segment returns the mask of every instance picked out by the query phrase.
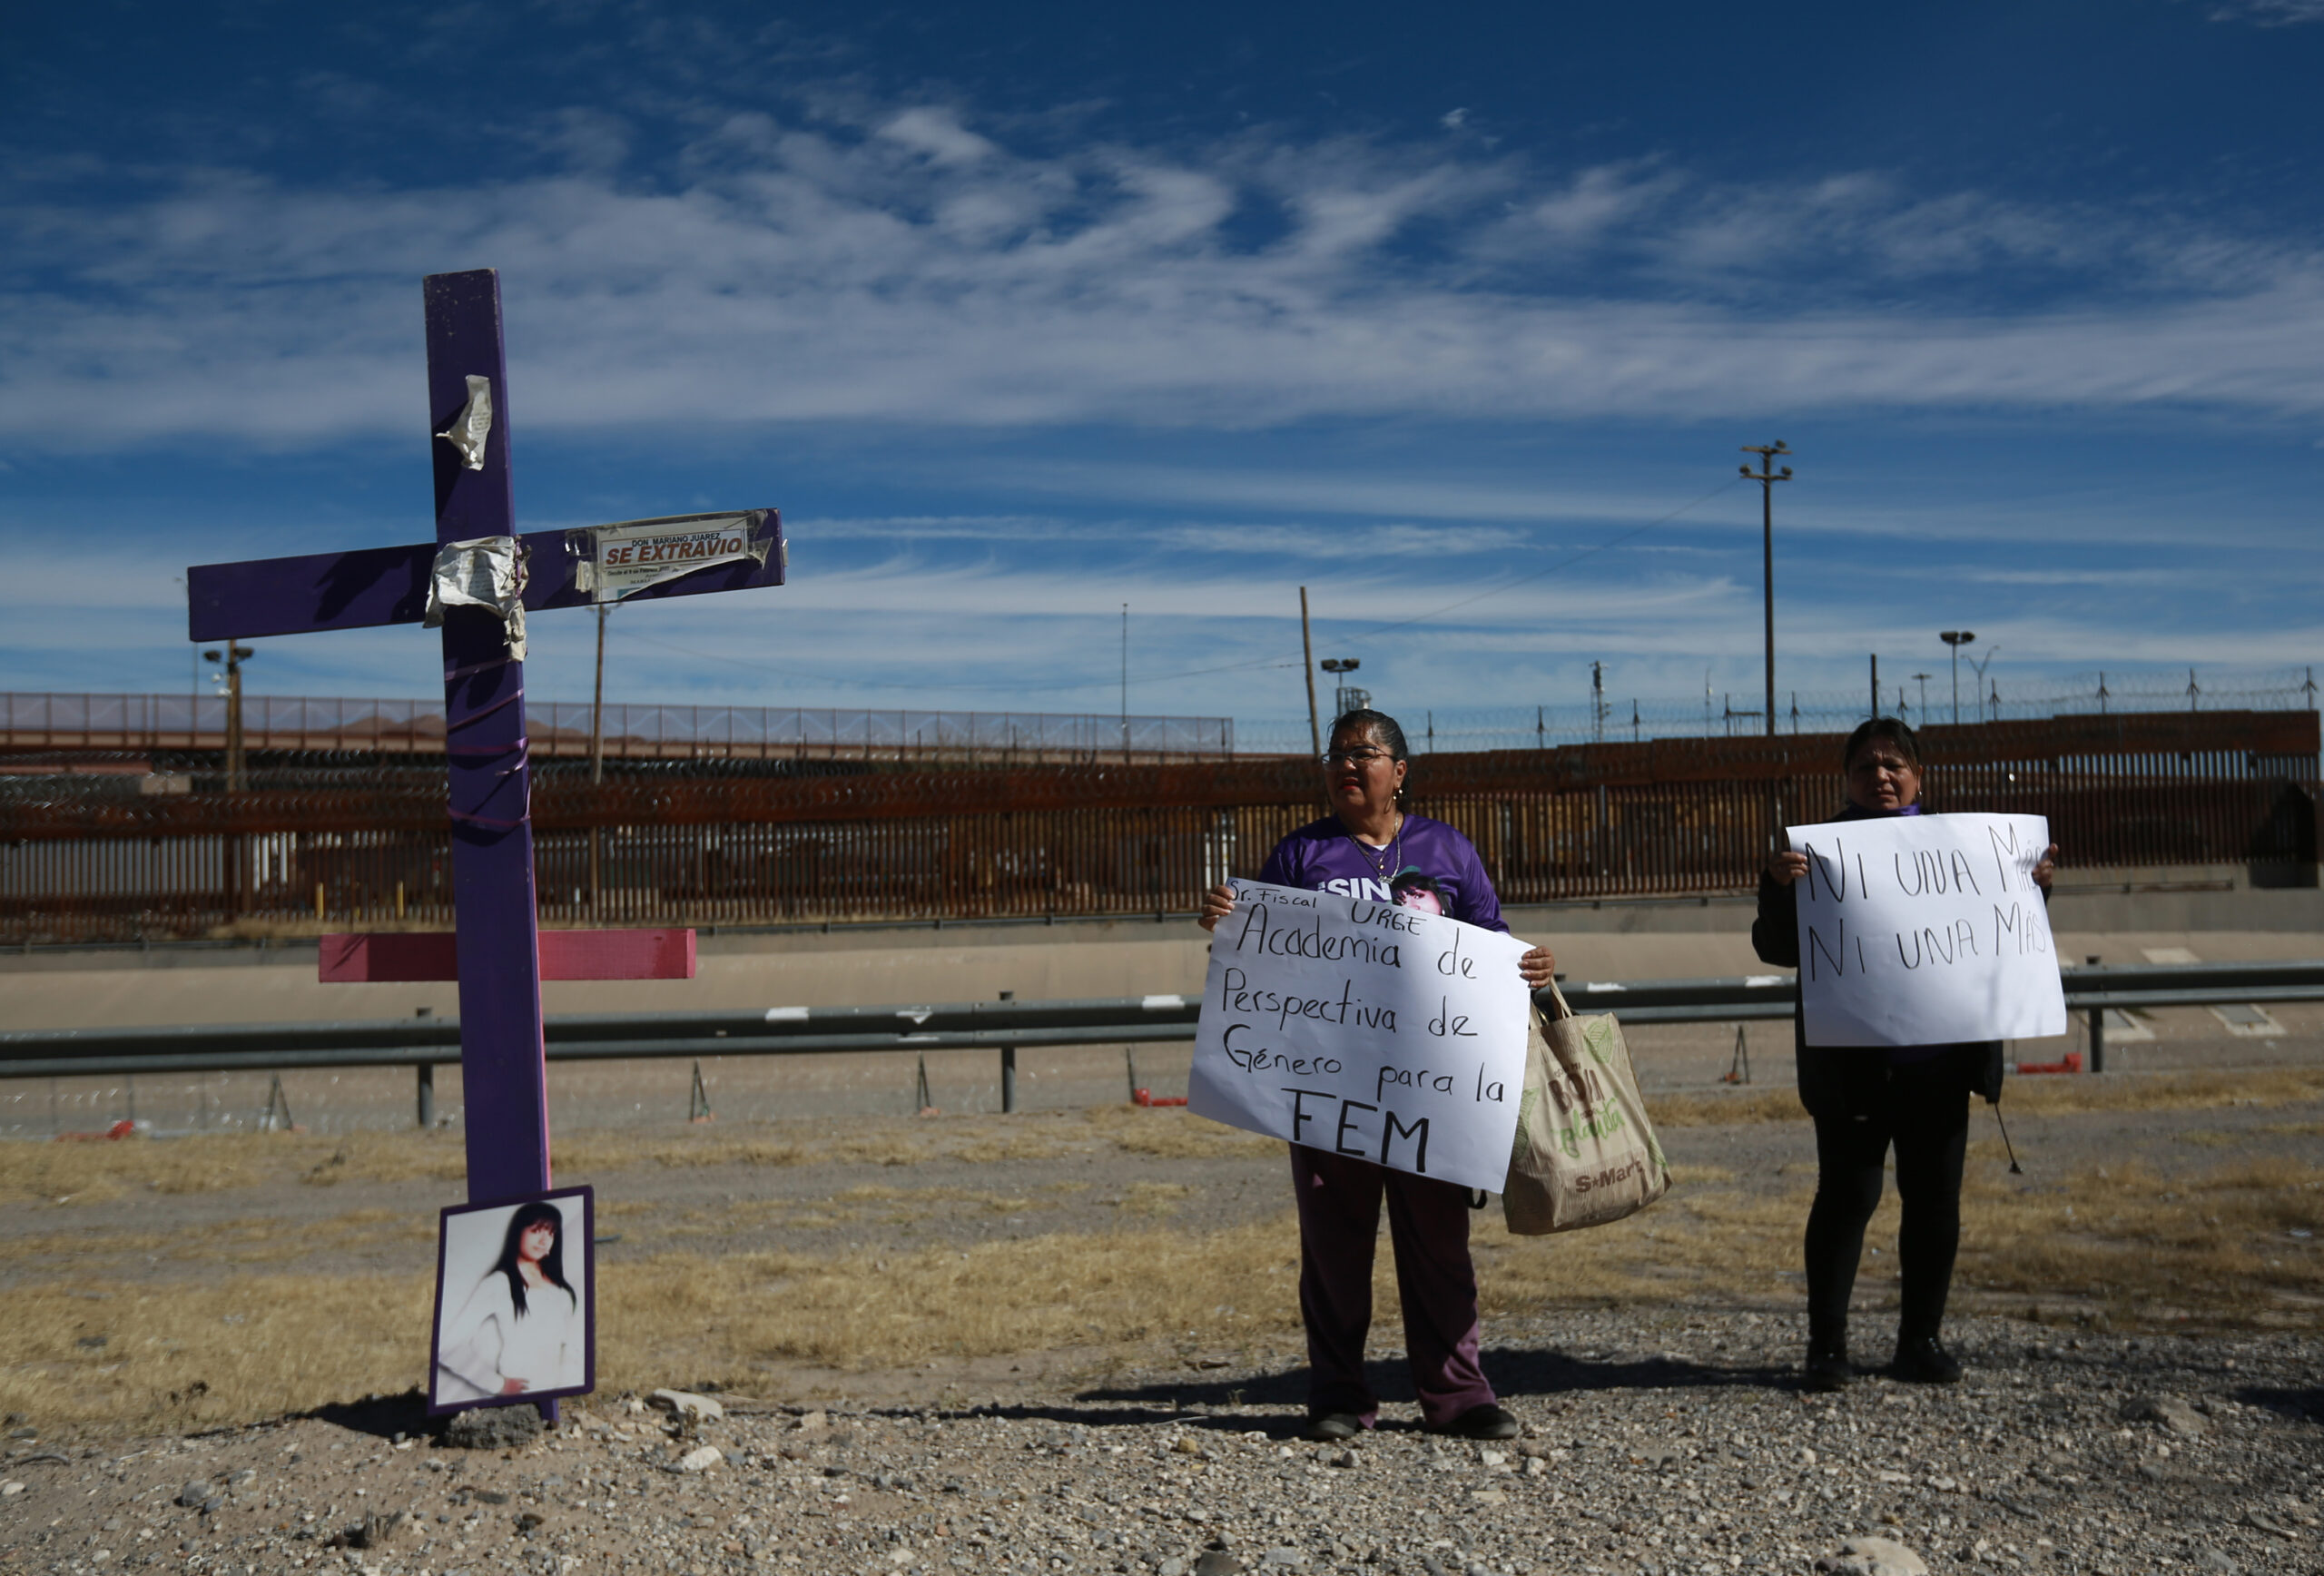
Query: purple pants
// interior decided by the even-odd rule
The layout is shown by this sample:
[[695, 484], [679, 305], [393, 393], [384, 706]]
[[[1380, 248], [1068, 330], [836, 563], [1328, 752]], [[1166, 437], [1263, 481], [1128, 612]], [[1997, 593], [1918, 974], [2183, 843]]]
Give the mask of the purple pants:
[[1300, 1299], [1311, 1364], [1310, 1415], [1346, 1413], [1372, 1427], [1379, 1405], [1364, 1377], [1364, 1350], [1372, 1312], [1372, 1281], [1381, 1201], [1385, 1192], [1411, 1376], [1425, 1425], [1435, 1429], [1496, 1398], [1480, 1366], [1476, 1280], [1468, 1248], [1469, 1193], [1461, 1187], [1295, 1144], [1290, 1150], [1301, 1230]]

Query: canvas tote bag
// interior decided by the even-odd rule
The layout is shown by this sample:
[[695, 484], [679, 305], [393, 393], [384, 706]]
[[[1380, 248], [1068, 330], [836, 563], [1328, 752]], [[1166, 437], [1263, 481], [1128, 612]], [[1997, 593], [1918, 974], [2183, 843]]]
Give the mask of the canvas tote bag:
[[1549, 988], [1556, 1015], [1534, 1010], [1512, 1157], [1502, 1200], [1508, 1229], [1516, 1235], [1542, 1235], [1607, 1224], [1642, 1209], [1668, 1191], [1669, 1173], [1640, 1097], [1621, 1030], [1611, 1014], [1575, 1017], [1553, 981]]

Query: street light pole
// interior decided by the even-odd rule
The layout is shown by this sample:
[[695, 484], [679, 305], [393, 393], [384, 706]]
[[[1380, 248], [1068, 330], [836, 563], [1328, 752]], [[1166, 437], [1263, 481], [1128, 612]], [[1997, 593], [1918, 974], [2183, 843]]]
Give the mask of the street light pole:
[[1763, 492], [1763, 555], [1765, 706], [1766, 732], [1770, 737], [1776, 734], [1775, 635], [1772, 576], [1772, 485], [1791, 478], [1793, 472], [1787, 464], [1778, 470], [1774, 467], [1774, 457], [1790, 454], [1786, 445], [1780, 439], [1769, 446], [1742, 446], [1742, 450], [1762, 456], [1762, 469], [1755, 474], [1748, 463], [1740, 467], [1742, 477], [1759, 482]]
[[1964, 631], [1941, 631], [1940, 637], [1952, 650], [1953, 710], [1954, 725], [1959, 725], [1958, 692], [1958, 675], [1959, 652], [1961, 647], [1974, 641], [1974, 632]]
[[223, 650], [205, 650], [202, 655], [207, 661], [223, 664], [226, 685], [227, 711], [225, 738], [225, 773], [227, 792], [241, 793], [245, 787], [245, 760], [241, 665], [256, 655], [253, 650], [230, 640]]

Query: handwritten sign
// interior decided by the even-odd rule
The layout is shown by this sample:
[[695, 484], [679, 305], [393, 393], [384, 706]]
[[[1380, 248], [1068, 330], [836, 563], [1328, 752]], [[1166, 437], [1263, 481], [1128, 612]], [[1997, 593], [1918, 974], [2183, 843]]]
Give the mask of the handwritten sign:
[[1498, 1191], [1506, 1181], [1525, 1066], [1530, 996], [1516, 964], [1527, 943], [1457, 921], [1391, 903], [1246, 882], [1235, 882], [1236, 910], [1216, 927], [1189, 1088], [1190, 1110], [1223, 1123], [1475, 1188]]
[[2045, 818], [2033, 815], [1946, 814], [1878, 819], [1787, 828], [1792, 849], [1808, 855], [1808, 872], [1797, 882], [1803, 1021], [1807, 1044], [1826, 1046], [1924, 1045], [2061, 1035], [2068, 1024], [2044, 896], [2031, 877], [2051, 841]]
[[615, 601], [646, 586], [718, 565], [753, 558], [763, 564], [772, 538], [753, 541], [753, 528], [757, 517], [749, 512], [673, 517], [587, 529], [593, 554], [576, 566], [576, 586], [598, 602]]

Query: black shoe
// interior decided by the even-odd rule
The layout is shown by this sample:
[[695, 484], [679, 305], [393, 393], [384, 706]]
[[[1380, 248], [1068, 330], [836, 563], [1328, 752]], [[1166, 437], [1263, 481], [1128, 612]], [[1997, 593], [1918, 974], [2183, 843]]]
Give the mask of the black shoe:
[[1854, 1368], [1844, 1352], [1819, 1352], [1811, 1350], [1806, 1360], [1803, 1370], [1803, 1387], [1809, 1392], [1826, 1394], [1841, 1392], [1851, 1384], [1856, 1376]]
[[1335, 1413], [1311, 1415], [1302, 1432], [1302, 1438], [1312, 1442], [1325, 1443], [1342, 1442], [1354, 1438], [1363, 1431], [1362, 1421], [1355, 1414]]
[[1432, 1431], [1443, 1434], [1473, 1440], [1494, 1441], [1517, 1438], [1521, 1431], [1521, 1423], [1511, 1413], [1494, 1404], [1484, 1404], [1461, 1413], [1442, 1428]]
[[1904, 1383], [1942, 1384], [1958, 1384], [1964, 1374], [1960, 1364], [1947, 1353], [1935, 1336], [1901, 1338], [1888, 1373], [1894, 1378]]

